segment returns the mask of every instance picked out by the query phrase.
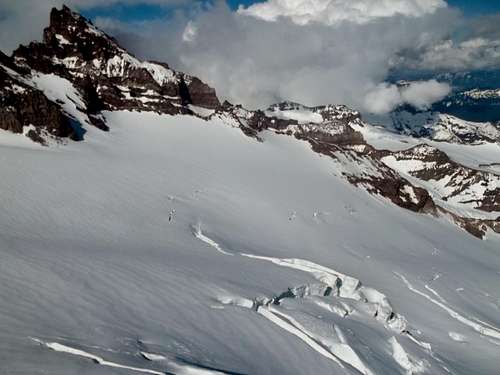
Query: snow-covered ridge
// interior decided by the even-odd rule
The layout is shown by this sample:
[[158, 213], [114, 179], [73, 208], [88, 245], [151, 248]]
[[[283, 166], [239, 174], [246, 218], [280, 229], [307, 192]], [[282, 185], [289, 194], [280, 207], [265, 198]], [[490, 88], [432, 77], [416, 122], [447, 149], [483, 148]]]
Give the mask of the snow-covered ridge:
[[[500, 229], [497, 216], [500, 211], [498, 202], [500, 191], [497, 187], [498, 176], [474, 170], [452, 162], [446, 154], [434, 148], [432, 152], [424, 146], [399, 153], [386, 150], [377, 150], [365, 141], [361, 131], [371, 126], [363, 121], [359, 113], [342, 106], [324, 106], [311, 108], [292, 102], [284, 102], [270, 107], [267, 111], [249, 111], [240, 106], [225, 105], [207, 118], [219, 118], [230, 126], [242, 129], [245, 134], [261, 140], [260, 132], [270, 130], [302, 140], [307, 141], [315, 152], [328, 156], [336, 160], [340, 173], [352, 184], [372, 194], [386, 198], [401, 207], [417, 212], [435, 215], [451, 213], [456, 214], [451, 219], [477, 237], [483, 238], [486, 232], [491, 229], [497, 233]], [[421, 165], [419, 171], [407, 171], [401, 166], [403, 153], [405, 161], [412, 165], [420, 162], [422, 155], [434, 157], [444, 162], [431, 170], [429, 165]], [[463, 218], [474, 218], [475, 222], [470, 222]], [[452, 128], [456, 134], [460, 129]], [[433, 177], [441, 181], [434, 183]], [[468, 224], [464, 225], [462, 220], [466, 220]], [[321, 120], [313, 116], [321, 116]]]
[[474, 99], [483, 99], [500, 98], [500, 89], [490, 90], [472, 89], [474, 90], [470, 90], [462, 92], [461, 95]]
[[464, 216], [496, 219], [500, 214], [500, 176], [496, 174], [467, 168], [456, 163], [449, 159], [446, 154], [429, 145], [420, 145], [407, 150], [394, 153], [381, 159], [385, 164], [401, 173], [414, 183], [427, 189], [438, 203], [458, 214]]
[[97, 57], [90, 61], [81, 60], [79, 57], [75, 56], [60, 59], [56, 57], [52, 58], [54, 63], [64, 65], [69, 71], [73, 75], [77, 77], [82, 78], [89, 74], [99, 76], [103, 76], [109, 78], [122, 78], [126, 77], [135, 71], [145, 70], [160, 87], [170, 83], [178, 83], [181, 76], [174, 71], [162, 65], [145, 61], [141, 61], [127, 52], [118, 49], [116, 55], [110, 58], [99, 58]]
[[360, 113], [344, 105], [329, 105], [310, 107], [297, 103], [286, 101], [272, 105], [265, 111], [266, 115], [283, 119], [292, 120], [296, 121], [300, 124], [315, 124], [337, 121], [346, 123], [353, 122], [360, 122], [361, 118]]
[[403, 110], [398, 110], [392, 114], [392, 120], [395, 128], [401, 132], [412, 136], [428, 138], [435, 141], [469, 144], [480, 144], [488, 142], [500, 142], [500, 129], [495, 125], [488, 122], [482, 123], [466, 121], [452, 115], [432, 112], [418, 112], [414, 113]]

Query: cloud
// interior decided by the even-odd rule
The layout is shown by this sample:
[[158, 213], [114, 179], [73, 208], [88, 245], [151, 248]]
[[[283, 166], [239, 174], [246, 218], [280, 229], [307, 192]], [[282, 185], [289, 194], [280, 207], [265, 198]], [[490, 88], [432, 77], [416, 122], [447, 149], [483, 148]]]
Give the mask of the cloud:
[[449, 94], [451, 88], [448, 84], [438, 82], [433, 79], [428, 81], [412, 82], [407, 84], [402, 87], [394, 84], [382, 83], [378, 85], [366, 94], [364, 106], [365, 110], [371, 113], [378, 114], [388, 113], [397, 107], [404, 104], [409, 104], [418, 109], [423, 110], [428, 108], [435, 102], [441, 100]]
[[193, 22], [189, 21], [185, 28], [183, 33], [182, 38], [184, 42], [193, 42], [196, 38], [198, 31], [196, 26]]
[[[446, 69], [460, 61], [488, 61], [489, 65], [499, 53], [494, 41], [497, 30], [494, 17], [480, 24], [463, 28], [467, 23], [455, 9], [449, 7], [441, 0], [272, 0], [233, 12], [223, 0], [217, 0], [201, 6], [202, 1], [182, 0], [70, 0], [64, 2], [79, 9], [120, 4], [154, 3], [160, 5], [189, 4], [189, 7], [181, 7], [167, 19], [127, 23], [113, 18], [99, 18], [94, 21], [138, 56], [167, 62], [174, 68], [199, 76], [216, 88], [220, 97], [253, 108], [260, 108], [282, 100], [292, 100], [309, 105], [332, 103], [346, 104], [361, 110], [382, 113], [404, 103], [423, 108], [440, 99], [448, 89], [437, 82], [415, 83], [404, 89], [385, 82], [390, 72], [397, 68], [406, 69]], [[7, 51], [16, 47], [19, 42], [40, 37], [42, 28], [47, 25], [50, 6], [58, 5], [65, 0], [22, 0], [14, 1], [0, 0], [0, 46]], [[255, 15], [270, 9], [278, 9], [270, 18]], [[450, 39], [460, 29], [461, 39]]]
[[427, 109], [434, 103], [441, 100], [449, 94], [451, 90], [450, 84], [445, 83], [441, 83], [434, 80], [428, 80], [430, 81], [412, 82], [407, 86], [400, 89], [401, 97], [403, 103], [406, 103], [411, 105], [418, 109]]
[[[212, 7], [185, 18], [182, 13], [167, 23], [155, 21], [140, 27], [144, 34], [141, 40], [122, 34], [121, 40], [141, 56], [166, 61], [173, 67], [199, 76], [215, 87], [222, 98], [254, 108], [261, 108], [282, 100], [291, 100], [310, 105], [333, 103], [343, 103], [363, 110], [371, 107], [364, 98], [383, 82], [392, 68], [392, 58], [400, 51], [408, 46], [418, 46], [437, 42], [443, 39], [458, 20], [457, 12], [446, 8], [418, 17], [398, 15], [375, 19], [367, 23], [345, 22], [331, 25], [315, 22], [300, 25], [290, 19], [281, 18], [271, 22], [230, 10], [224, 2], [218, 2]], [[385, 108], [392, 109], [394, 105], [389, 101]], [[403, 101], [398, 94], [397, 103]]]
[[485, 16], [471, 17], [462, 20], [453, 31], [445, 38], [436, 42], [420, 45], [406, 50], [395, 59], [395, 65], [399, 65], [400, 69], [428, 71], [462, 71], [480, 69], [500, 69], [500, 23], [500, 13]]
[[378, 114], [383, 114], [389, 112], [396, 107], [402, 103], [401, 94], [397, 86], [386, 83], [381, 83], [367, 93], [364, 99], [364, 107], [368, 112]]
[[455, 41], [451, 39], [447, 39], [421, 49], [410, 58], [403, 57], [401, 62], [404, 67], [411, 69], [426, 70], [455, 71], [479, 69], [490, 68], [500, 68], [500, 39], [492, 40], [478, 36], [462, 41]]
[[239, 13], [254, 16], [269, 21], [275, 21], [280, 17], [286, 17], [291, 19], [295, 22], [302, 25], [312, 22], [318, 22], [331, 25], [344, 21], [363, 23], [380, 18], [401, 15], [412, 17], [417, 17], [432, 13], [441, 8], [448, 6], [444, 0], [386, 0], [382, 1], [372, 0], [268, 0], [264, 2], [252, 5], [246, 8], [240, 6]]

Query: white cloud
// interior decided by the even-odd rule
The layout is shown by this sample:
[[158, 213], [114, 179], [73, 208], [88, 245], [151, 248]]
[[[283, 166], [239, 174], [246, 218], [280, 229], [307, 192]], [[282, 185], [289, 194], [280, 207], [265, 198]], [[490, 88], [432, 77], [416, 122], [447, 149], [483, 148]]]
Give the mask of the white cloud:
[[451, 88], [448, 84], [438, 82], [435, 80], [411, 82], [401, 86], [385, 83], [381, 83], [366, 93], [364, 107], [368, 112], [376, 114], [383, 114], [391, 111], [397, 107], [404, 104], [409, 104], [418, 109], [427, 109], [434, 103], [441, 100], [449, 94]]
[[196, 39], [197, 33], [197, 28], [195, 24], [193, 22], [189, 21], [185, 28], [183, 33], [182, 38], [184, 42], [192, 42]]
[[330, 25], [345, 21], [361, 23], [369, 22], [374, 19], [399, 15], [414, 17], [419, 17], [428, 14], [433, 13], [438, 9], [447, 7], [447, 3], [443, 0], [267, 0], [266, 2], [254, 4], [246, 8], [240, 6], [239, 13], [254, 16], [269, 21], [275, 21], [280, 17], [286, 17], [290, 18], [295, 22], [302, 25], [312, 22], [319, 22]]
[[[139, 56], [167, 62], [173, 67], [196, 75], [210, 83], [222, 98], [254, 108], [263, 107], [275, 102], [287, 99], [310, 105], [333, 103], [346, 104], [360, 109], [379, 113], [390, 110], [401, 103], [408, 103], [417, 107], [425, 107], [442, 97], [448, 89], [435, 82], [416, 84], [404, 89], [384, 83], [394, 65], [412, 68], [448, 66], [464, 59], [482, 61], [478, 52], [490, 48], [489, 61], [498, 53], [489, 38], [468, 37], [465, 43], [446, 40], [464, 22], [455, 10], [442, 6], [442, 0], [287, 0], [288, 6], [292, 5], [296, 16], [307, 15], [299, 22], [291, 16], [277, 18], [271, 22], [230, 10], [224, 0], [219, 0], [211, 7], [196, 7], [197, 1], [188, 13], [178, 12], [174, 18], [130, 24], [112, 18], [95, 20], [97, 24], [103, 27]], [[14, 1], [0, 0], [0, 17], [1, 47], [8, 50], [32, 38], [40, 38], [42, 28], [47, 25], [50, 6], [59, 5], [65, 0], [22, 0]], [[172, 4], [172, 0], [68, 0], [69, 5], [83, 7], [116, 3], [143, 3]], [[325, 6], [328, 10], [325, 15], [327, 22], [303, 22], [312, 17], [321, 17], [321, 11]], [[487, 31], [492, 38], [496, 23], [492, 20]], [[339, 22], [331, 20], [347, 18], [356, 22]], [[266, 4], [278, 4], [278, 0], [269, 0]]]
[[460, 42], [456, 42], [451, 39], [440, 41], [421, 50], [417, 57], [403, 61], [408, 68], [427, 70], [456, 70], [479, 69], [491, 67], [500, 67], [500, 40], [491, 40], [480, 37], [473, 37]]
[[426, 109], [436, 102], [441, 100], [449, 94], [451, 90], [450, 84], [437, 82], [436, 80], [428, 80], [430, 81], [414, 82], [410, 83], [407, 87], [402, 87], [401, 92], [402, 101], [411, 105], [419, 109]]
[[401, 104], [402, 104], [402, 100], [400, 91], [396, 85], [392, 85], [385, 83], [381, 83], [368, 92], [365, 97], [364, 108], [371, 113], [379, 114], [383, 114], [389, 112]]
[[[138, 55], [165, 61], [175, 68], [197, 75], [215, 87], [222, 98], [253, 108], [261, 108], [282, 100], [291, 100], [310, 105], [333, 103], [345, 104], [361, 109], [374, 106], [365, 99], [377, 86], [385, 81], [391, 68], [392, 57], [400, 51], [408, 47], [437, 42], [447, 35], [457, 20], [456, 13], [445, 8], [422, 17], [410, 17], [398, 16], [375, 19], [368, 23], [343, 23], [332, 25], [313, 23], [299, 25], [287, 19], [270, 22], [231, 11], [222, 1], [193, 17], [170, 19], [168, 23], [158, 22], [150, 23], [147, 29], [141, 24], [145, 34], [140, 42], [122, 37]], [[386, 95], [387, 103], [378, 107], [391, 109], [395, 106], [390, 95]], [[396, 102], [400, 104], [403, 100], [398, 92]]]

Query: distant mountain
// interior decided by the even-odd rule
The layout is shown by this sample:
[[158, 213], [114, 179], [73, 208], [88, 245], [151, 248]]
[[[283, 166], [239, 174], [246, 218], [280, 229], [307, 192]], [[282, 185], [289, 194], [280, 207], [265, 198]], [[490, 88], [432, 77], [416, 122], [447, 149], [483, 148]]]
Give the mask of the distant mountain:
[[443, 100], [435, 104], [431, 107], [433, 111], [450, 114], [468, 121], [481, 122], [485, 122], [500, 123], [500, 88], [486, 89], [473, 88], [473, 89], [461, 91], [456, 90], [450, 95]]
[[448, 112], [428, 111], [419, 111], [407, 106], [396, 109], [391, 114], [392, 123], [395, 129], [403, 134], [431, 139], [435, 141], [456, 143], [471, 144], [491, 143], [500, 142], [500, 125], [496, 123], [467, 121], [447, 113]]
[[441, 73], [425, 72], [415, 73], [411, 75], [395, 75], [391, 78], [395, 83], [402, 78], [412, 80], [423, 80], [434, 79], [438, 81], [448, 83], [452, 88], [451, 93], [442, 100], [432, 105], [430, 111], [451, 115], [467, 121], [478, 122], [487, 122], [496, 123], [500, 122], [500, 70], [479, 70], [472, 71]]

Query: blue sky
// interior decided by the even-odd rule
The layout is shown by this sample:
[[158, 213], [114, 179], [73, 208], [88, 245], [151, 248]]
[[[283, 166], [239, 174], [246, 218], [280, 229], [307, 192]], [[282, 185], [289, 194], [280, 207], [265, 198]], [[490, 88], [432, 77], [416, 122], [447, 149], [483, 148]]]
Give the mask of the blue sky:
[[[124, 21], [145, 20], [158, 18], [162, 18], [170, 14], [172, 10], [172, 8], [153, 5], [134, 5], [132, 6], [116, 5], [100, 8], [98, 7], [88, 10], [81, 11], [85, 16], [91, 19], [101, 16], [104, 17], [110, 17], [117, 18]], [[228, 4], [234, 9], [237, 9], [240, 4], [247, 6], [263, 0], [227, 0]]]
[[500, 0], [448, 0], [448, 4], [452, 6], [459, 7], [466, 14], [470, 14], [474, 15], [479, 14], [487, 14], [493, 12], [500, 12]]
[[[114, 6], [103, 8], [97, 8], [89, 10], [83, 12], [85, 16], [92, 19], [99, 16], [116, 18], [124, 21], [147, 20], [158, 18], [162, 18], [169, 15], [172, 9], [165, 7], [161, 7], [153, 5], [138, 5], [132, 6], [114, 5]], [[472, 16], [484, 14], [488, 14], [494, 12], [500, 12], [500, 0], [447, 0], [450, 5], [460, 8], [464, 14]], [[241, 4], [246, 6], [263, 0], [227, 0], [230, 6], [235, 10]]]

